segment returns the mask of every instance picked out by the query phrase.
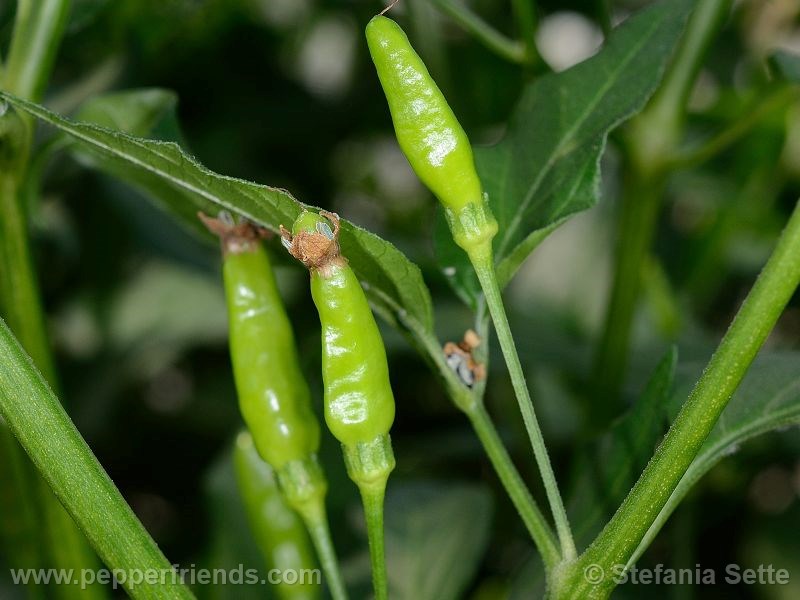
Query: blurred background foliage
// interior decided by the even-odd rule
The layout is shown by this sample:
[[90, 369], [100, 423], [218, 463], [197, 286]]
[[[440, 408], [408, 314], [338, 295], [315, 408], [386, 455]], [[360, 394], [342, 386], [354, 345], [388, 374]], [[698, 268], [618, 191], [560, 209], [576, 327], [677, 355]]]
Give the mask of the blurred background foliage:
[[[259, 563], [235, 490], [228, 457], [231, 442], [240, 425], [226, 345], [226, 320], [217, 249], [199, 242], [128, 187], [63, 156], [48, 163], [40, 201], [32, 210], [36, 256], [67, 406], [81, 433], [172, 562], [218, 566]], [[363, 27], [381, 4], [360, 0], [76, 0], [45, 104], [57, 112], [74, 114], [93, 94], [135, 88], [163, 88], [175, 94], [160, 97], [158, 134], [177, 139], [214, 171], [288, 189], [300, 200], [334, 210], [396, 244], [421, 267], [433, 294], [441, 338], [458, 340], [470, 319], [434, 265], [432, 243], [434, 206], [396, 146], [387, 109], [362, 36]], [[625, 396], [633, 401], [671, 341], [678, 344], [681, 364], [706, 360], [756, 276], [800, 191], [800, 103], [773, 113], [730, 149], [701, 167], [672, 175], [659, 222], [655, 255], [636, 316]], [[399, 598], [531, 598], [533, 549], [466, 420], [449, 402], [435, 376], [397, 333], [384, 327], [398, 408], [393, 434], [399, 467], [389, 486], [388, 525], [389, 572]], [[581, 443], [582, 400], [609, 288], [622, 147], [613, 136], [603, 160], [603, 201], [554, 233], [526, 263], [506, 295], [512, 324], [560, 481], [567, 485], [574, 448]], [[678, 567], [773, 564], [794, 574], [786, 587], [648, 588], [648, 597], [800, 598], [800, 440], [796, 428], [757, 439], [715, 467], [691, 493], [641, 562]], [[521, 89], [533, 75], [494, 56], [425, 0], [405, 0], [394, 9], [476, 145], [496, 141]], [[688, 140], [700, 139], [736, 120], [764, 88], [764, 60], [779, 46], [800, 50], [800, 7], [795, 0], [742, 0], [711, 47], [691, 99]], [[646, 2], [541, 1], [537, 39], [543, 56], [556, 71], [590, 56], [601, 42], [606, 3], [612, 5], [615, 22]], [[347, 480], [335, 442], [327, 435], [321, 455], [331, 483], [329, 501], [335, 541], [353, 587], [368, 583], [368, 560], [355, 487]], [[278, 274], [312, 390], [320, 398], [318, 321], [307, 291], [305, 271], [280, 256]], [[493, 360], [487, 402], [524, 477], [537, 482], [524, 431], [501, 360]], [[800, 303], [796, 297], [768, 344], [774, 349], [799, 349]], [[470, 7], [502, 31], [513, 33], [513, 20], [506, 0], [475, 0]], [[209, 598], [263, 596], [263, 590], [244, 587], [198, 591]], [[0, 2], [0, 39], [8, 41], [14, 2]], [[0, 578], [0, 597], [13, 598], [18, 592]]]

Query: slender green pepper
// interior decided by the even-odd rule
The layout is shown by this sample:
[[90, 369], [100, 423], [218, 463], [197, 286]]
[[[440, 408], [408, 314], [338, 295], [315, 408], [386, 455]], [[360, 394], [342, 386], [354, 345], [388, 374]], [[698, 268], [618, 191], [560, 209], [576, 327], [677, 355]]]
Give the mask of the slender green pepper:
[[260, 455], [276, 470], [284, 488], [290, 494], [295, 492], [291, 481], [293, 471], [303, 469], [316, 479], [323, 495], [325, 485], [316, 458], [320, 440], [320, 426], [311, 408], [309, 388], [300, 370], [291, 326], [281, 301], [272, 269], [261, 243], [262, 231], [246, 222], [236, 225], [219, 220], [205, 218], [206, 225], [221, 237], [224, 257], [223, 272], [228, 310], [230, 350], [240, 409]]
[[[345, 258], [341, 256], [338, 243], [339, 217], [332, 213], [303, 212], [296, 220], [291, 233], [281, 227], [284, 244], [293, 256], [309, 268], [311, 275], [311, 291], [322, 325], [322, 371], [325, 393], [325, 420], [333, 435], [341, 442], [348, 474], [360, 490], [367, 520], [376, 598], [385, 598], [387, 593], [383, 537], [383, 501], [387, 480], [395, 465], [389, 433], [395, 414], [394, 400], [390, 384], [385, 349], [375, 320], [360, 284]], [[334, 225], [332, 231], [326, 218]]]
[[[564, 557], [571, 560], [576, 552], [567, 518], [525, 380], [503, 305], [493, 257], [492, 240], [499, 228], [489, 208], [487, 195], [483, 193], [468, 139], [444, 97], [400, 27], [392, 20], [380, 15], [373, 18], [366, 27], [366, 35], [371, 55], [389, 105], [398, 141], [415, 172], [441, 201], [454, 240], [468, 255], [481, 286], [494, 324], [524, 421], [545, 486], [555, 520]], [[459, 360], [453, 359], [450, 365], [460, 368]]]
[[258, 453], [275, 470], [281, 490], [289, 505], [301, 515], [315, 544], [334, 597], [340, 599], [346, 597], [330, 538], [324, 501], [327, 490], [327, 483], [317, 458], [320, 439], [320, 426], [311, 408], [309, 389], [300, 369], [291, 326], [280, 298], [273, 272], [261, 241], [267, 232], [248, 222], [235, 223], [226, 212], [218, 220], [199, 214], [207, 228], [221, 238], [224, 261], [223, 270], [229, 321], [230, 352], [240, 408]]
[[366, 36], [370, 52], [387, 99], [399, 144], [417, 175], [436, 196], [444, 207], [447, 220], [456, 243], [469, 253], [489, 245], [497, 230], [497, 224], [488, 206], [488, 200], [476, 171], [471, 146], [466, 134], [421, 59], [414, 50], [402, 29], [391, 19], [380, 15], [373, 18], [366, 27]]
[[239, 490], [244, 504], [252, 532], [263, 555], [268, 569], [276, 569], [283, 573], [294, 572], [301, 576], [294, 585], [282, 579], [275, 589], [283, 600], [315, 600], [321, 596], [321, 586], [305, 575], [311, 573], [316, 566], [308, 536], [302, 521], [285, 501], [279, 489], [274, 471], [261, 457], [256, 450], [252, 436], [249, 432], [243, 431], [238, 435], [234, 448], [234, 463]]

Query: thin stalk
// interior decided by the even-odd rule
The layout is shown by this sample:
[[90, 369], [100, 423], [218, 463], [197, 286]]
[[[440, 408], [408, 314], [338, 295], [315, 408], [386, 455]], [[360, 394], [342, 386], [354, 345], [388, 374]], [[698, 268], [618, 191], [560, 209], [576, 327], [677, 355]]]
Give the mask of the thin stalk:
[[[483, 404], [484, 382], [477, 382], [472, 390], [465, 386], [445, 361], [441, 343], [427, 330], [406, 313], [401, 318], [404, 325], [412, 334], [419, 349], [437, 370], [442, 378], [451, 401], [467, 415], [506, 492], [514, 505], [546, 564], [556, 565], [560, 557], [556, 537], [527, 488], [504, 446]], [[480, 299], [476, 318], [476, 330], [483, 341], [476, 354], [476, 359], [488, 366], [489, 320], [487, 316], [485, 299]], [[382, 301], [395, 308], [396, 313], [403, 314], [391, 298], [381, 295]]]
[[[0, 463], [0, 530], [2, 534], [2, 549], [9, 567], [14, 568], [41, 568], [43, 564], [42, 550], [38, 539], [40, 518], [38, 501], [35, 488], [36, 474], [29, 460], [4, 422], [0, 427], [0, 455], [3, 459]], [[44, 590], [37, 586], [29, 586], [28, 599], [45, 598]]]
[[602, 426], [607, 418], [617, 412], [619, 391], [623, 381], [628, 354], [631, 326], [639, 295], [642, 262], [649, 251], [655, 230], [655, 219], [661, 204], [667, 160], [673, 153], [682, 132], [686, 104], [707, 48], [730, 8], [731, 0], [708, 0], [698, 3], [690, 18], [680, 44], [660, 87], [645, 109], [631, 124], [626, 138], [627, 151], [625, 171], [632, 173], [624, 190], [616, 253], [614, 279], [602, 334], [595, 358], [592, 378], [596, 393], [589, 413], [594, 425]]
[[588, 410], [587, 419], [591, 427], [602, 428], [614, 415], [619, 404], [613, 401], [622, 385], [627, 362], [628, 348], [634, 315], [638, 303], [642, 272], [654, 237], [664, 183], [662, 178], [644, 180], [634, 174], [624, 181], [619, 236], [616, 245], [612, 287], [603, 331], [595, 360], [593, 378], [594, 382], [593, 401]]
[[517, 24], [517, 28], [521, 37], [524, 47], [525, 55], [525, 62], [530, 65], [535, 64], [541, 61], [536, 42], [536, 16], [534, 10], [534, 0], [512, 0], [512, 8]]
[[561, 558], [557, 539], [550, 526], [532, 497], [511, 460], [483, 404], [474, 406], [467, 414], [494, 468], [513, 504], [531, 536], [548, 570], [556, 566]]
[[432, 4], [449, 17], [489, 50], [505, 60], [515, 64], [526, 64], [529, 60], [525, 45], [502, 34], [463, 4], [452, 0], [430, 0]]
[[335, 551], [332, 542], [324, 500], [314, 498], [302, 506], [296, 507], [307, 528], [327, 581], [330, 592], [333, 600], [347, 600], [348, 598]]
[[567, 570], [555, 598], [606, 598], [614, 587], [614, 579], [610, 576], [593, 586], [584, 575], [585, 569], [598, 564], [593, 573], [604, 572], [610, 575], [615, 565], [626, 565], [643, 540], [699, 451], [800, 282], [800, 203], [799, 201], [774, 250], [707, 366], [653, 457], [619, 509], [587, 551]]
[[470, 258], [484, 293], [502, 351], [543, 482], [555, 523], [562, 554], [565, 560], [575, 559], [576, 550], [565, 510], [540, 427], [538, 423], [507, 318], [496, 276], [490, 242], [478, 250], [470, 253]]
[[360, 485], [359, 489], [361, 494], [367, 527], [375, 600], [386, 600], [388, 596], [388, 584], [385, 555], [384, 530], [384, 500], [386, 484], [386, 479], [370, 485]]
[[70, 0], [18, 0], [14, 29], [2, 82], [3, 89], [18, 96], [35, 101], [40, 99], [46, 85], [68, 18], [70, 7]]
[[55, 382], [55, 371], [46, 333], [40, 297], [34, 272], [28, 239], [27, 224], [23, 209], [19, 202], [17, 180], [14, 173], [0, 171], [0, 256], [2, 267], [0, 277], [0, 308], [17, 336], [40, 370], [48, 381]]
[[757, 100], [732, 121], [731, 125], [715, 135], [698, 147], [681, 152], [667, 163], [667, 168], [674, 170], [695, 167], [716, 156], [739, 139], [766, 117], [788, 106], [798, 98], [797, 88], [789, 85], [782, 85], [777, 89], [765, 95], [761, 95]]

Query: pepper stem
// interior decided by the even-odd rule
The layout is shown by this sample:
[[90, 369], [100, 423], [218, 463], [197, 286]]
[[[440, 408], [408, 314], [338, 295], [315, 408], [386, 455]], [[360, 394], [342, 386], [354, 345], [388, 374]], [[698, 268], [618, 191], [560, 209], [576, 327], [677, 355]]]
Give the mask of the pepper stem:
[[325, 506], [325, 497], [327, 490], [327, 484], [315, 454], [310, 460], [297, 460], [288, 462], [276, 472], [282, 493], [287, 502], [302, 518], [314, 545], [334, 600], [347, 600], [347, 595], [342, 579], [338, 562], [331, 538]]
[[385, 600], [389, 597], [384, 544], [384, 503], [385, 491], [389, 475], [395, 466], [395, 462], [390, 437], [387, 433], [377, 437], [369, 442], [358, 442], [354, 444], [343, 444], [343, 452], [348, 475], [358, 486], [362, 499], [367, 527], [375, 600]]
[[295, 509], [304, 521], [321, 564], [333, 600], [349, 600], [343, 581], [331, 536], [324, 502], [323, 498], [314, 498], [301, 505], [295, 505]]
[[360, 485], [359, 489], [361, 494], [367, 527], [375, 600], [386, 600], [388, 596], [388, 582], [385, 555], [384, 530], [384, 502], [386, 483], [386, 479], [380, 482], [376, 482], [370, 485]]
[[563, 557], [566, 561], [575, 559], [577, 554], [565, 509], [557, 484], [540, 427], [533, 406], [508, 321], [496, 276], [490, 239], [485, 243], [471, 248], [468, 253], [486, 299], [523, 419], [543, 482], [555, 523]]

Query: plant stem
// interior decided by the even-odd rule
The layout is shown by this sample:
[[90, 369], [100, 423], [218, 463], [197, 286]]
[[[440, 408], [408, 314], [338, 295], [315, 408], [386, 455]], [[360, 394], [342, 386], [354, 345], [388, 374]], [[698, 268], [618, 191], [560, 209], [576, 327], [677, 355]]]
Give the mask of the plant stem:
[[537, 48], [535, 35], [536, 31], [536, 18], [533, 4], [533, 0], [512, 0], [512, 8], [517, 24], [520, 36], [524, 45], [525, 59], [525, 63], [531, 65], [538, 63], [541, 59]]
[[507, 367], [543, 482], [554, 519], [563, 557], [568, 561], [576, 557], [576, 551], [566, 513], [538, 421], [536, 417], [523, 372], [513, 339], [495, 273], [491, 247], [491, 240], [468, 254], [483, 290]]
[[[4, 157], [0, 170], [0, 272], [0, 308], [35, 363], [53, 388], [57, 388], [54, 364], [46, 333], [44, 316], [29, 246], [25, 208], [21, 203], [21, 192], [27, 173], [27, 160], [33, 132], [31, 119], [6, 114], [3, 133], [5, 146], [11, 148], [11, 156]], [[38, 100], [44, 91], [67, 21], [70, 5], [69, 0], [19, 0], [7, 64], [2, 76], [2, 89], [32, 100]], [[24, 477], [22, 467], [29, 472], [30, 487], [19, 479], [14, 487], [16, 493], [32, 492], [30, 497], [20, 499], [26, 504], [38, 505], [41, 511], [39, 526], [51, 558], [53, 566], [72, 571], [97, 568], [97, 559], [75, 523], [42, 479], [27, 465], [20, 465], [16, 475]], [[54, 594], [60, 598], [106, 598], [105, 589], [99, 584], [79, 590], [73, 586], [57, 586]], [[14, 459], [6, 454], [3, 459]]]
[[96, 459], [54, 394], [4, 322], [0, 321], [0, 413], [60, 501], [80, 527], [109, 568], [127, 571], [152, 569], [164, 575], [154, 584], [147, 578], [136, 586], [127, 578], [123, 584], [132, 598], [145, 600], [166, 598], [185, 599], [193, 598], [192, 593], [177, 580], [177, 575]]
[[655, 231], [663, 186], [663, 179], [644, 179], [632, 173], [625, 181], [623, 188], [621, 219], [619, 225], [619, 238], [616, 243], [613, 282], [603, 331], [595, 360], [593, 378], [594, 383], [593, 400], [588, 410], [588, 424], [600, 430], [614, 416], [619, 403], [614, 401], [623, 382], [633, 318], [637, 306], [642, 273]]
[[730, 8], [731, 0], [708, 0], [698, 3], [690, 18], [680, 44], [660, 87], [644, 111], [631, 123], [626, 140], [628, 151], [625, 169], [629, 174], [624, 190], [615, 261], [615, 272], [602, 335], [598, 347], [593, 370], [595, 399], [588, 413], [593, 425], [600, 427], [617, 412], [619, 391], [624, 379], [632, 323], [638, 301], [643, 263], [651, 245], [662, 197], [667, 160], [672, 154], [682, 132], [685, 106], [706, 49]]
[[789, 105], [798, 98], [797, 88], [790, 85], [783, 85], [767, 94], [761, 95], [753, 104], [748, 106], [737, 118], [733, 120], [731, 125], [714, 136], [698, 147], [684, 151], [669, 160], [666, 167], [674, 170], [695, 167], [707, 161], [717, 155], [739, 139], [764, 118]]
[[554, 567], [561, 559], [557, 540], [549, 524], [545, 519], [514, 466], [483, 404], [474, 406], [467, 414], [499, 478], [532, 538], [548, 570]]
[[[478, 382], [471, 391], [455, 374], [445, 361], [441, 343], [428, 331], [406, 313], [402, 313], [392, 299], [382, 295], [382, 300], [394, 308], [396, 313], [402, 314], [401, 321], [411, 333], [420, 350], [438, 371], [443, 380], [448, 394], [455, 405], [467, 415], [506, 492], [517, 510], [546, 564], [555, 565], [560, 558], [558, 544], [552, 529], [529, 492], [503, 444], [483, 404], [482, 398], [485, 382]], [[488, 365], [489, 318], [485, 316], [486, 308], [485, 299], [481, 299], [476, 317], [476, 330], [482, 341], [476, 353], [476, 359]]]
[[305, 524], [311, 538], [327, 580], [328, 586], [333, 600], [347, 600], [348, 596], [344, 585], [335, 551], [332, 542], [324, 500], [317, 498], [310, 500], [302, 506], [297, 507], [299, 513]]
[[0, 262], [2, 266], [0, 278], [0, 306], [10, 325], [47, 380], [53, 383], [55, 372], [47, 338], [37, 283], [35, 278], [28, 240], [27, 225], [23, 209], [19, 202], [17, 194], [18, 190], [15, 174], [7, 172], [0, 172]]
[[[2, 534], [2, 548], [8, 566], [14, 568], [40, 568], [44, 565], [39, 540], [39, 507], [35, 488], [36, 474], [29, 460], [4, 422], [0, 427], [0, 455], [3, 459], [0, 463], [0, 530]], [[37, 586], [29, 586], [28, 597], [44, 598], [44, 592]]]
[[3, 76], [3, 89], [20, 97], [35, 101], [39, 100], [46, 85], [68, 18], [70, 7], [70, 0], [18, 0], [13, 35]]
[[584, 576], [584, 569], [591, 565], [598, 565], [609, 575], [614, 565], [625, 565], [634, 553], [700, 449], [800, 282], [800, 202], [798, 202], [791, 217], [774, 250], [706, 368], [650, 462], [617, 512], [598, 537], [578, 561], [569, 567], [556, 598], [605, 598], [614, 586], [613, 578], [609, 576], [597, 585], [590, 585]]
[[495, 29], [467, 7], [460, 3], [452, 0], [430, 0], [433, 5], [448, 16], [488, 49], [507, 61], [516, 64], [525, 64], [530, 59], [523, 44], [507, 37]]
[[359, 485], [366, 520], [372, 571], [372, 575], [375, 600], [386, 600], [388, 596], [388, 585], [385, 555], [384, 530], [384, 503], [386, 480], [384, 479], [369, 485]]

